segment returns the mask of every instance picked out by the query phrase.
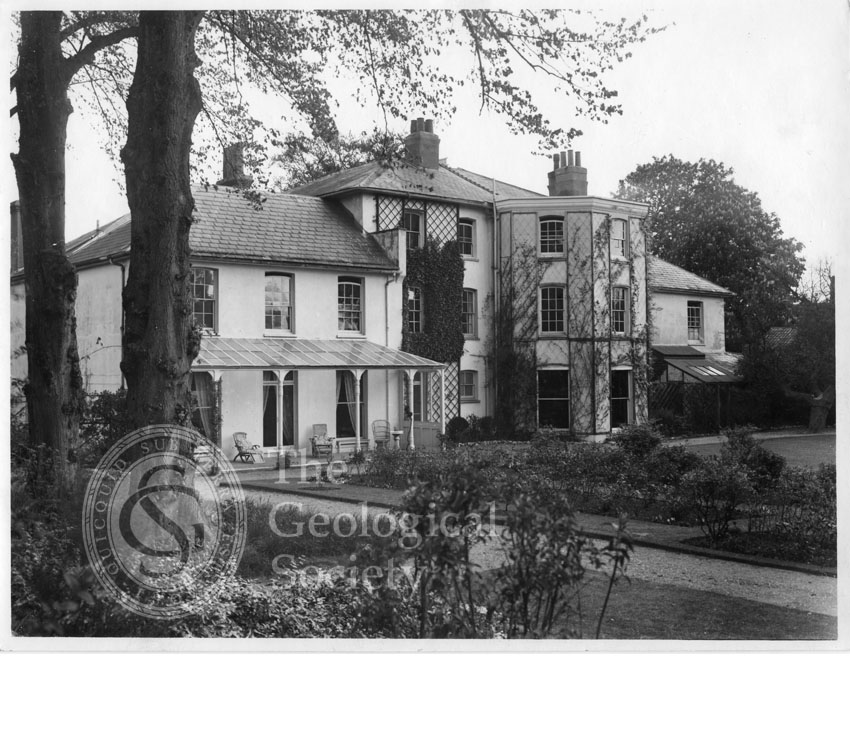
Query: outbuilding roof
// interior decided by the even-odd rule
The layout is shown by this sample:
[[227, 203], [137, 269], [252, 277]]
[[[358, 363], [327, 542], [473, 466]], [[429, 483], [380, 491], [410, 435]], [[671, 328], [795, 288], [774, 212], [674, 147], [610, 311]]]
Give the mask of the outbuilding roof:
[[[372, 236], [365, 233], [345, 208], [337, 203], [314, 197], [269, 193], [262, 194], [260, 206], [237, 190], [201, 186], [192, 188], [196, 204], [195, 221], [190, 230], [190, 247], [194, 258], [234, 259], [250, 261], [390, 270], [396, 265]], [[130, 215], [126, 214], [98, 230], [71, 241], [66, 247], [72, 264], [79, 265], [128, 254], [130, 247]]]
[[648, 258], [647, 272], [650, 291], [663, 292], [712, 294], [720, 296], [732, 296], [733, 293], [729, 290], [680, 267], [654, 256]]

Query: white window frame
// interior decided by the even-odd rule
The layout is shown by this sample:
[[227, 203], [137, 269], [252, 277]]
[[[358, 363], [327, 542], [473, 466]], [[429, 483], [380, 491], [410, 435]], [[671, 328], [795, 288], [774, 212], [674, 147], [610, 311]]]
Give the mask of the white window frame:
[[[686, 307], [686, 320], [688, 344], [704, 345], [704, 302], [695, 300], [688, 300]], [[692, 326], [692, 315], [695, 314], [698, 318], [697, 324]], [[697, 330], [697, 337], [692, 339], [692, 331]], [[692, 313], [693, 308], [696, 312]]]
[[[294, 321], [294, 275], [282, 272], [265, 272], [265, 278], [264, 287], [268, 286], [269, 279], [276, 278], [289, 279], [288, 291], [289, 301], [288, 305], [281, 304], [281, 327], [269, 327], [269, 320], [271, 316], [269, 311], [270, 305], [273, 309], [275, 304], [268, 301], [268, 293], [264, 288], [264, 331], [266, 334], [277, 335], [283, 334], [287, 335], [294, 334], [295, 330]], [[283, 312], [284, 308], [288, 309], [288, 313], [284, 316]], [[284, 326], [285, 322], [289, 325]]]
[[[477, 290], [464, 287], [462, 299], [462, 312], [464, 323], [463, 327], [465, 332], [463, 334], [465, 339], [478, 339], [478, 309]], [[465, 311], [465, 300], [468, 295], [471, 295], [472, 303], [472, 312]], [[466, 332], [467, 322], [467, 316], [471, 316], [471, 322], [472, 332]]]
[[[566, 321], [566, 290], [564, 286], [553, 284], [545, 284], [540, 286], [538, 293], [538, 326], [540, 335], [561, 335], [565, 333]], [[544, 329], [544, 292], [550, 289], [556, 289], [561, 291], [561, 301], [562, 305], [560, 318], [561, 328], [554, 330], [548, 330]]]
[[[413, 286], [408, 289], [408, 311], [407, 316], [408, 320], [407, 325], [408, 332], [412, 334], [419, 334], [423, 332], [424, 326], [424, 316], [422, 290], [419, 286]], [[412, 315], [416, 314], [416, 320], [417, 330], [413, 329]], [[417, 305], [415, 310], [413, 305]]]
[[[358, 277], [344, 276], [338, 276], [337, 305], [337, 313], [338, 317], [337, 328], [339, 334], [358, 335], [363, 335], [365, 331], [365, 287], [364, 280]], [[356, 299], [358, 303], [358, 309], [356, 312], [352, 309], [347, 309], [343, 300], [350, 299], [346, 294], [340, 294], [340, 290], [345, 285], [352, 286], [356, 286], [358, 290]], [[347, 327], [345, 323], [348, 318], [343, 317], [344, 312], [350, 315], [357, 314], [359, 324], [357, 328]], [[355, 299], [352, 294], [352, 302]]]
[[[192, 304], [193, 320], [201, 329], [203, 333], [215, 335], [218, 334], [218, 320], [219, 316], [218, 312], [219, 300], [219, 269], [203, 266], [193, 266], [190, 273], [192, 296]], [[212, 326], [204, 325], [198, 322], [196, 316], [195, 301], [208, 302], [212, 303], [211, 317], [212, 321]], [[209, 272], [212, 276], [212, 283], [195, 284], [195, 280], [197, 272]], [[212, 287], [213, 296], [196, 296], [196, 287], [199, 286], [203, 288]], [[207, 315], [206, 309], [200, 314]]]
[[[611, 258], [617, 260], [627, 260], [629, 256], [628, 241], [628, 224], [626, 220], [621, 218], [612, 218], [610, 222], [610, 233], [609, 237]], [[614, 237], [619, 235], [618, 226], [622, 226], [622, 237]]]
[[[471, 218], [459, 218], [457, 225], [457, 239], [459, 249], [463, 258], [473, 260], [477, 258], [476, 237], [476, 221]], [[461, 238], [461, 228], [469, 227], [469, 233], [468, 237]], [[469, 253], [464, 252], [464, 244], [469, 243]]]
[[[401, 221], [401, 228], [407, 232], [406, 243], [408, 249], [415, 248], [421, 248], [424, 244], [424, 212], [420, 210], [411, 208], [404, 208], [402, 212]], [[408, 216], [417, 218], [417, 227], [415, 230], [408, 227]], [[415, 234], [415, 238], [411, 236]]]
[[[565, 250], [564, 227], [564, 218], [561, 216], [541, 216], [538, 222], [538, 233], [539, 239], [538, 252], [540, 256], [544, 258], [548, 257], [553, 258], [563, 257]], [[556, 234], [544, 233], [544, 226], [555, 225], [560, 226], [560, 237]], [[559, 245], [559, 248], [554, 248]]]
[[[628, 335], [630, 331], [630, 295], [628, 287], [620, 286], [614, 286], [611, 290], [611, 313], [610, 317], [612, 333], [618, 335]], [[622, 293], [622, 309], [615, 309], [615, 300], [618, 293]], [[615, 315], [622, 314], [622, 329], [617, 328], [621, 326], [615, 325]]]
[[[479, 384], [478, 379], [478, 371], [474, 370], [463, 370], [459, 372], [458, 390], [461, 402], [479, 402], [478, 389]], [[464, 376], [472, 378], [471, 385], [472, 392], [470, 395], [466, 395], [462, 392], [465, 385], [463, 380]]]

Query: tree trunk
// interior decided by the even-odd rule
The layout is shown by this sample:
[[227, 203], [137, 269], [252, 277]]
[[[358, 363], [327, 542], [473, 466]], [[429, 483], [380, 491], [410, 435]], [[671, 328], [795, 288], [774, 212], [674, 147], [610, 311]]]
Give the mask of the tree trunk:
[[187, 424], [191, 420], [189, 370], [200, 348], [200, 332], [194, 327], [189, 287], [190, 260], [189, 235], [194, 206], [189, 177], [189, 159], [194, 121], [201, 108], [201, 92], [193, 71], [199, 63], [194, 48], [195, 33], [203, 12], [141, 12], [139, 22], [138, 59], [128, 99], [128, 141], [121, 154], [125, 167], [128, 199], [132, 216], [130, 268], [122, 299], [126, 315], [122, 367], [127, 380], [129, 417], [136, 427], [159, 423]]
[[72, 492], [76, 484], [79, 423], [85, 401], [76, 339], [75, 308], [77, 276], [65, 253], [65, 153], [67, 122], [72, 109], [67, 97], [68, 74], [62, 53], [60, 33], [62, 12], [22, 12], [18, 68], [15, 75], [19, 124], [19, 152], [12, 156], [15, 170], [21, 207], [26, 296], [26, 343], [28, 366], [26, 393], [30, 444], [37, 456], [33, 469], [36, 481], [53, 486], [60, 496]]

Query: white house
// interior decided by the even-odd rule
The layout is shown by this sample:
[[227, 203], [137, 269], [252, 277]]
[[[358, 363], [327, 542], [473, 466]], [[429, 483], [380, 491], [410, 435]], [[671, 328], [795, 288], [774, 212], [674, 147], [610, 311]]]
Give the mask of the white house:
[[[666, 361], [666, 379], [698, 374], [677, 361], [723, 359], [723, 300], [729, 291], [657, 259], [647, 258], [642, 224], [647, 205], [590, 196], [579, 154], [556, 154], [547, 196], [448, 165], [439, 156], [439, 140], [430, 121], [418, 119], [406, 140], [407, 161], [391, 165], [375, 162], [333, 174], [284, 194], [264, 193], [261, 208], [238, 189], [245, 181], [238, 152], [230, 149], [220, 187], [195, 187], [196, 219], [190, 231], [194, 317], [205, 333], [193, 370], [197, 426], [233, 454], [232, 434], [242, 431], [268, 451], [309, 448], [315, 425], [325, 424], [344, 452], [373, 443], [373, 421], [384, 420], [406, 434], [408, 408], [414, 427], [409, 443], [433, 445], [451, 417], [497, 415], [497, 403], [515, 402], [521, 427], [551, 426], [585, 436], [601, 436], [622, 424], [644, 421], [647, 415], [646, 354], [649, 343]], [[77, 329], [81, 366], [88, 391], [119, 388], [124, 383], [119, 368], [123, 322], [121, 294], [129, 258], [130, 219], [128, 214], [67, 244], [69, 257], [78, 269]], [[427, 324], [428, 298], [408, 277], [408, 256], [427, 243], [457, 242], [463, 261], [463, 291], [459, 302], [464, 348], [458, 361], [440, 361], [405, 350], [420, 332], [438, 334], [442, 325]], [[24, 284], [15, 255], [21, 246], [13, 205], [12, 350], [24, 343]], [[507, 349], [523, 360], [523, 375], [497, 375], [494, 355]], [[26, 376], [25, 357], [13, 358], [12, 376]]]

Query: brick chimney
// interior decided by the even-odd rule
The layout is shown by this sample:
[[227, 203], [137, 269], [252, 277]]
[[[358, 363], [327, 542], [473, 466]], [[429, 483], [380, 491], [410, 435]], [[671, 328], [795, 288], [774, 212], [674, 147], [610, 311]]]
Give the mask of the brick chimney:
[[24, 267], [21, 210], [20, 201], [13, 201], [10, 205], [11, 227], [11, 274]]
[[586, 196], [588, 187], [587, 182], [587, 169], [581, 166], [581, 152], [568, 151], [553, 155], [554, 169], [548, 174], [549, 182], [548, 187], [550, 196]]
[[408, 161], [417, 166], [427, 169], [439, 169], [439, 138], [433, 131], [433, 119], [418, 118], [410, 121], [410, 133], [405, 139], [405, 147]]
[[244, 188], [248, 187], [252, 184], [253, 180], [252, 176], [247, 176], [244, 171], [244, 144], [240, 142], [226, 147], [223, 152], [223, 178], [217, 182], [217, 186], [240, 188]]

